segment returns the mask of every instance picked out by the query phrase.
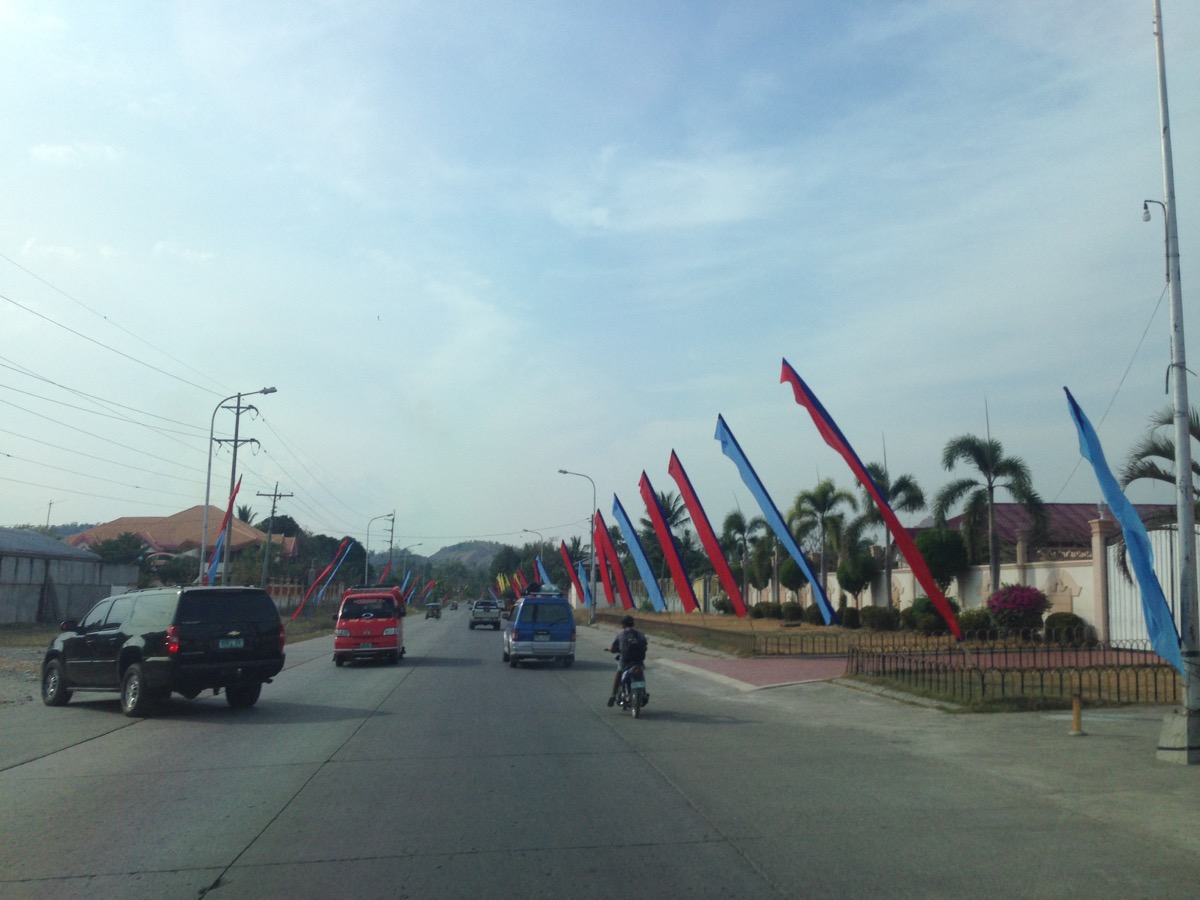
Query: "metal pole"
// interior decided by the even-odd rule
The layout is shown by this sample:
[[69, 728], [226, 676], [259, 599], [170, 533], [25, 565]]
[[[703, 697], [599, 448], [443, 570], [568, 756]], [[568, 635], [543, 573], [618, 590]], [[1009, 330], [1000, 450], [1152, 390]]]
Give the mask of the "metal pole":
[[[235, 426], [233, 440], [233, 449], [231, 465], [230, 495], [231, 501], [236, 485], [236, 473], [237, 455], [239, 443], [240, 414], [242, 410], [241, 405], [242, 393], [236, 395], [235, 414]], [[223, 584], [229, 584], [229, 567], [230, 549], [233, 515], [230, 515], [225, 524], [224, 542], [222, 549], [222, 566], [221, 579]]]
[[370, 584], [369, 560], [369, 540], [371, 524], [375, 521], [391, 517], [394, 517], [394, 513], [390, 513], [374, 517], [369, 520], [366, 535], [366, 542], [364, 546], [365, 559], [364, 566], [364, 577], [363, 584], [366, 585]]
[[581, 473], [560, 469], [559, 473], [586, 478], [592, 486], [593, 494], [593, 500], [591, 513], [589, 517], [591, 538], [591, 543], [589, 565], [589, 589], [591, 597], [591, 605], [589, 615], [589, 624], [595, 625], [597, 600], [596, 591], [596, 535], [595, 514], [598, 510], [596, 487], [594, 480], [589, 476]]
[[1183, 660], [1182, 701], [1183, 734], [1177, 735], [1182, 746], [1175, 748], [1183, 751], [1179, 762], [1200, 764], [1200, 638], [1197, 633], [1197, 588], [1196, 581], [1194, 492], [1192, 474], [1191, 438], [1181, 292], [1178, 233], [1167, 93], [1161, 7], [1161, 0], [1154, 0], [1154, 16], [1163, 167], [1167, 270], [1171, 303], [1171, 380], [1173, 388], [1177, 517], [1179, 538], [1181, 651]]

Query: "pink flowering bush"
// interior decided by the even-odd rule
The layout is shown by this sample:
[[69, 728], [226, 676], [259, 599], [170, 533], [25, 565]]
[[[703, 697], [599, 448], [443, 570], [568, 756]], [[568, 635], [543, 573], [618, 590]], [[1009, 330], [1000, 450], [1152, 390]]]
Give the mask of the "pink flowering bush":
[[1043, 615], [1049, 607], [1049, 600], [1043, 592], [1033, 587], [1022, 585], [1005, 585], [988, 598], [987, 606], [997, 624], [1003, 629], [1016, 630], [1032, 630], [1040, 627]]

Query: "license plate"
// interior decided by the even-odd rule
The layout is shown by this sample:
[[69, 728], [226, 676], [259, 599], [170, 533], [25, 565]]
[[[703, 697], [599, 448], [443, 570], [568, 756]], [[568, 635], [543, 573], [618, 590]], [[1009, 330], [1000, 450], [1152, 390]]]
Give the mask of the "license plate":
[[242, 638], [224, 638], [219, 640], [218, 645], [219, 649], [242, 649], [244, 646], [244, 642]]
[[534, 634], [534, 641], [548, 641], [550, 638], [549, 634]]
[[371, 649], [373, 644], [364, 642], [365, 643], [360, 643], [360, 649]]
[[645, 682], [640, 682], [636, 681], [631, 683], [631, 688], [635, 690], [645, 690]]

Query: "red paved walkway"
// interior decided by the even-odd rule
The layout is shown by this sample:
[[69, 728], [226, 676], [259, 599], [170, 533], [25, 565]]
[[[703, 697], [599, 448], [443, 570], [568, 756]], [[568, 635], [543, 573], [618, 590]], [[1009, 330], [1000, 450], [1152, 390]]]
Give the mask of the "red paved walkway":
[[764, 687], [833, 679], [845, 674], [847, 663], [846, 657], [797, 657], [777, 658], [760, 657], [749, 659], [725, 659], [693, 658], [672, 660], [678, 665], [692, 667], [735, 680], [754, 687]]

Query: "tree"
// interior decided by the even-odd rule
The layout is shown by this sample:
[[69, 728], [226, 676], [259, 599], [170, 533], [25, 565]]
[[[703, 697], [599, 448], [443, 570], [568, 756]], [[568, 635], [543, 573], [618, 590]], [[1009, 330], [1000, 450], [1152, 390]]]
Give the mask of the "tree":
[[969, 567], [969, 554], [962, 535], [957, 531], [941, 526], [921, 532], [914, 537], [914, 542], [925, 561], [932, 577], [940, 590], [945, 593], [956, 576]]
[[241, 504], [236, 507], [236, 518], [248, 524], [252, 524], [256, 514], [252, 510], [249, 504]]
[[118, 564], [135, 564], [141, 566], [149, 546], [140, 538], [132, 532], [125, 532], [113, 538], [97, 542], [89, 547], [90, 551], [100, 557], [103, 562]]
[[[878, 489], [894, 512], [914, 513], [923, 510], [926, 505], [925, 495], [912, 475], [900, 475], [893, 483], [884, 464], [873, 462], [864, 466]], [[884, 546], [884, 587], [887, 607], [892, 605], [892, 565], [895, 546], [894, 539], [873, 499], [863, 487], [864, 517], [867, 523], [874, 526], [884, 526], [885, 535]]]
[[723, 522], [720, 543], [724, 553], [734, 555], [734, 566], [741, 576], [743, 597], [748, 594], [749, 574], [749, 564], [754, 547], [763, 533], [767, 531], [767, 523], [763, 517], [757, 516], [747, 519], [740, 510], [728, 513]]
[[[1174, 423], [1174, 409], [1166, 406], [1151, 417], [1148, 433], [1131, 448], [1119, 476], [1120, 484], [1123, 489], [1136, 481], [1143, 480], [1167, 484], [1174, 488], [1176, 483], [1175, 466], [1175, 444], [1173, 432], [1163, 433], [1162, 429], [1171, 427]], [[1174, 524], [1177, 514], [1173, 508], [1156, 514], [1146, 522], [1147, 527], [1153, 527]], [[1189, 429], [1193, 443], [1200, 442], [1200, 410], [1193, 406], [1189, 418]], [[1193, 480], [1193, 497], [1196, 496], [1196, 480], [1200, 473], [1200, 463], [1194, 456], [1192, 464]]]
[[301, 528], [292, 517], [280, 513], [272, 517], [270, 516], [260, 522], [257, 527], [264, 532], [270, 531], [271, 534], [293, 537], [301, 533]]
[[982, 439], [972, 435], [961, 435], [950, 440], [944, 448], [942, 462], [946, 471], [953, 471], [957, 463], [964, 462], [974, 467], [979, 474], [979, 478], [960, 478], [943, 487], [935, 500], [934, 513], [936, 522], [945, 523], [948, 510], [965, 498], [964, 529], [969, 544], [985, 522], [988, 538], [988, 555], [991, 579], [991, 592], [998, 590], [1000, 583], [1000, 559], [999, 538], [995, 521], [995, 493], [997, 488], [1004, 488], [1011, 497], [1026, 508], [1036, 530], [1044, 529], [1046, 516], [1043, 502], [1033, 487], [1028, 467], [1021, 458], [1005, 456], [1000, 442], [994, 439]]
[[831, 478], [821, 479], [813, 489], [802, 492], [796, 497], [787, 519], [789, 528], [807, 530], [815, 527], [819, 537], [819, 578], [822, 589], [826, 591], [828, 574], [827, 559], [828, 533], [831, 517], [837, 516], [839, 509], [844, 505], [857, 512], [857, 498], [848, 491], [837, 487]]

